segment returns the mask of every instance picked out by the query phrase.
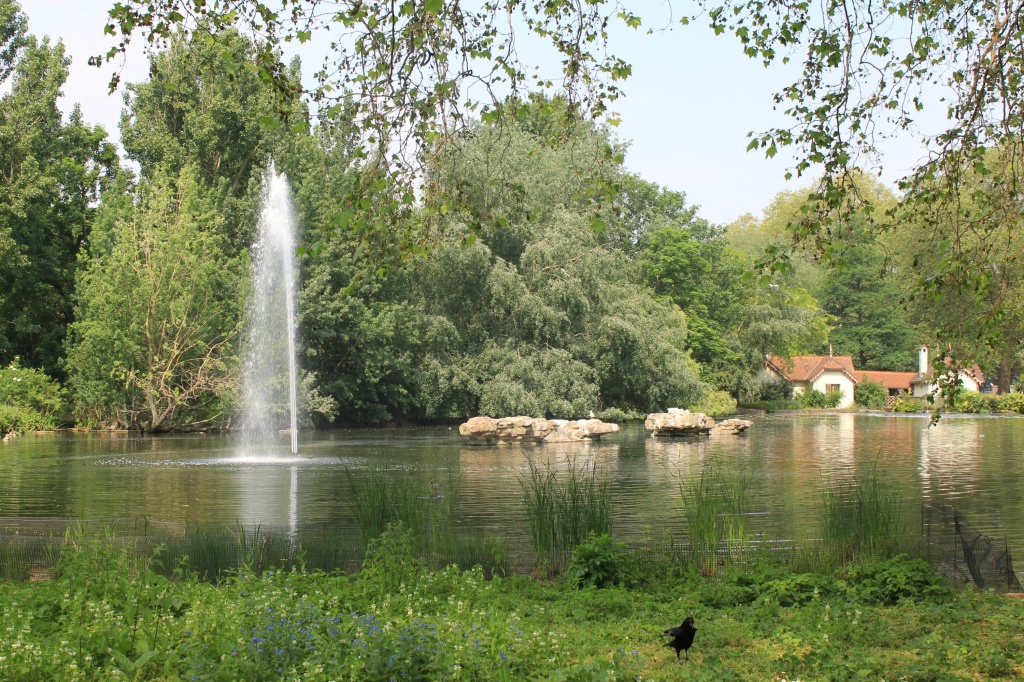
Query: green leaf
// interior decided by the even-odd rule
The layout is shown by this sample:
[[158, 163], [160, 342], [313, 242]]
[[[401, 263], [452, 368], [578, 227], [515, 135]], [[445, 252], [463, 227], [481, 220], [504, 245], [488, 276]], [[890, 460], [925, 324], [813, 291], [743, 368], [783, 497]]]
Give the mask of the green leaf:
[[443, 0], [425, 0], [424, 5], [424, 11], [428, 14], [438, 14], [443, 8]]

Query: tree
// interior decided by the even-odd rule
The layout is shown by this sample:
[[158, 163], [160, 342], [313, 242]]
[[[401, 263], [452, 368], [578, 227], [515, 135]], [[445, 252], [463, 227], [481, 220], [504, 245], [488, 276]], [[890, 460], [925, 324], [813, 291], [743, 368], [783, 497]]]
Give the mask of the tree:
[[[1006, 392], [1024, 369], [1024, 269], [1021, 262], [1024, 246], [1021, 241], [1021, 229], [1024, 222], [1019, 202], [1006, 202], [997, 207], [985, 206], [990, 199], [982, 189], [992, 181], [988, 174], [979, 172], [965, 180], [957, 211], [932, 212], [891, 239], [893, 249], [900, 259], [899, 268], [916, 271], [919, 279], [908, 288], [911, 317], [930, 333], [929, 345], [942, 347], [961, 365], [979, 363], [990, 377], [995, 378], [1002, 392]], [[949, 263], [949, 252], [954, 249], [961, 254], [955, 264]], [[944, 362], [944, 356], [937, 356], [935, 362]], [[990, 164], [1001, 163], [996, 159], [989, 159]]]
[[[0, 98], [0, 364], [8, 364], [18, 357], [25, 366], [41, 368], [49, 375], [63, 378], [63, 341], [73, 314], [72, 296], [78, 261], [102, 183], [114, 173], [118, 164], [115, 149], [106, 141], [104, 130], [84, 124], [77, 106], [66, 122], [56, 103], [68, 73], [69, 60], [65, 57], [63, 46], [29, 36], [19, 54], [10, 91]], [[0, 4], [0, 15], [12, 6]]]
[[[161, 173], [177, 174], [186, 166], [193, 166], [200, 180], [211, 190], [223, 219], [218, 225], [236, 253], [248, 247], [252, 241], [261, 180], [268, 159], [292, 137], [309, 138], [309, 125], [286, 129], [278, 126], [276, 116], [261, 122], [261, 114], [279, 107], [279, 98], [271, 86], [260, 79], [254, 61], [257, 51], [251, 40], [233, 31], [222, 33], [216, 42], [201, 29], [191, 36], [175, 35], [166, 49], [150, 55], [150, 77], [145, 81], [127, 85], [120, 129], [126, 156], [139, 164], [142, 178], [149, 179]], [[305, 123], [307, 112], [298, 102], [288, 109], [296, 123]], [[283, 77], [299, 81], [298, 62], [284, 68]]]
[[612, 406], [643, 411], [697, 403], [707, 389], [688, 351], [687, 318], [671, 305], [655, 299], [643, 284], [636, 261], [630, 258], [633, 238], [642, 228], [615, 215], [607, 204], [598, 215], [599, 229], [594, 226], [595, 201], [582, 177], [613, 188], [623, 176], [617, 146], [606, 129], [579, 124], [553, 145], [551, 112], [562, 105], [532, 101], [532, 107], [515, 107], [516, 119], [479, 127], [433, 176], [439, 188], [451, 187], [466, 191], [468, 209], [451, 215], [445, 233], [459, 237], [469, 233], [466, 223], [486, 215], [478, 239], [467, 248], [457, 243], [434, 251], [417, 275], [418, 305], [429, 315], [449, 322], [433, 328], [445, 331], [432, 337], [438, 348], [431, 385], [440, 388], [449, 380], [460, 404], [492, 405], [495, 413], [517, 405], [532, 414], [579, 416], [593, 409]]
[[852, 355], [856, 366], [862, 369], [905, 371], [916, 369], [916, 349], [922, 341], [903, 315], [902, 291], [892, 280], [900, 275], [887, 265], [887, 260], [876, 243], [853, 244], [845, 257], [843, 265], [830, 268], [825, 273], [820, 294], [821, 307], [833, 318], [835, 326], [828, 337], [838, 353]]
[[681, 195], [652, 186], [655, 191], [640, 192], [633, 189], [633, 196], [646, 195], [642, 234], [637, 259], [647, 282], [659, 296], [679, 306], [686, 314], [689, 333], [687, 342], [693, 356], [701, 365], [703, 379], [739, 397], [751, 397], [757, 390], [756, 376], [763, 366], [766, 355], [787, 355], [815, 347], [825, 334], [825, 319], [814, 300], [800, 284], [800, 274], [814, 272], [810, 268], [760, 281], [743, 277], [752, 267], [752, 256], [732, 247], [734, 241], [749, 241], [755, 233], [758, 239], [770, 239], [773, 224], [769, 215], [762, 223], [750, 218], [744, 221], [743, 229], [730, 228], [728, 232], [697, 218], [695, 212], [686, 208]]
[[[787, 146], [798, 156], [790, 174], [821, 173], [798, 220], [792, 222], [792, 240], [830, 259], [833, 246], [848, 242], [858, 214], [873, 234], [912, 225], [929, 212], [956, 212], [963, 187], [973, 172], [990, 176], [977, 208], [975, 229], [991, 229], [1003, 207], [1018, 201], [1023, 154], [1024, 5], [981, 0], [882, 1], [832, 0], [820, 6], [801, 0], [699, 0], [700, 15], [685, 14], [680, 21], [706, 20], [714, 32], [734, 34], [746, 55], [767, 65], [801, 59], [801, 75], [773, 98], [792, 123], [754, 134], [749, 146], [771, 156]], [[421, 152], [464, 132], [465, 110], [479, 107], [486, 120], [497, 121], [509, 112], [497, 92], [506, 87], [516, 95], [526, 86], [563, 88], [570, 104], [567, 114], [587, 119], [602, 117], [631, 69], [608, 48], [609, 24], [617, 20], [637, 29], [643, 20], [616, 1], [522, 3], [514, 0], [490, 0], [477, 6], [450, 0], [388, 2], [347, 0], [323, 14], [314, 0], [293, 0], [279, 13], [260, 0], [197, 4], [182, 0], [129, 0], [113, 6], [109, 31], [122, 39], [106, 56], [114, 57], [137, 30], [152, 45], [166, 39], [175, 31], [210, 26], [215, 36], [238, 24], [259, 38], [257, 67], [283, 93], [292, 87], [274, 50], [287, 41], [307, 42], [315, 31], [344, 30], [347, 39], [335, 41], [310, 97], [327, 105], [352, 97], [368, 148], [391, 165], [404, 190], [415, 186], [415, 169], [428, 165]], [[879, 168], [878, 141], [902, 132], [915, 135], [920, 110], [936, 105], [947, 116], [948, 127], [938, 135], [920, 134], [926, 158], [901, 181], [902, 196], [891, 210], [883, 210], [858, 187], [859, 168]], [[561, 60], [563, 77], [556, 83], [536, 76], [518, 59], [517, 40], [523, 32], [541, 38]], [[963, 255], [955, 230], [941, 262], [946, 292], [970, 289], [969, 278], [956, 276]], [[790, 267], [789, 250], [776, 248], [763, 255], [759, 264], [774, 271]], [[1001, 302], [997, 298], [981, 322], [992, 321], [991, 335], [998, 335]], [[486, 101], [467, 97], [468, 85], [478, 85]], [[400, 191], [394, 195], [411, 204], [413, 193]], [[996, 164], [987, 152], [1001, 150]], [[922, 289], [933, 280], [919, 279]]]
[[17, 0], [0, 0], [0, 83], [4, 82], [14, 71], [18, 52], [26, 44], [26, 29], [27, 21]]
[[215, 202], [204, 192], [195, 170], [187, 167], [176, 177], [159, 176], [133, 190], [124, 183], [106, 194], [103, 210], [93, 229], [91, 259], [78, 284], [79, 315], [72, 329], [69, 357], [70, 386], [78, 406], [79, 417], [83, 422], [159, 431], [183, 425], [215, 424], [227, 421], [237, 383], [236, 341], [242, 296], [237, 286], [244, 281], [244, 260], [225, 256], [224, 242], [216, 227]]

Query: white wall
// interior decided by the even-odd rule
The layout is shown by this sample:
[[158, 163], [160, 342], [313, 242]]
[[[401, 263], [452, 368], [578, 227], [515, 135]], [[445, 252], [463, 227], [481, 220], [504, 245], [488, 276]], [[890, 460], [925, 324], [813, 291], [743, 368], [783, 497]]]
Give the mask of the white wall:
[[[969, 374], [965, 372], [960, 372], [959, 376], [962, 384], [963, 390], [967, 391], [976, 392], [980, 391], [980, 387], [977, 381]], [[933, 382], [914, 384], [913, 397], [924, 397], [929, 395], [937, 388]]]
[[826, 389], [829, 384], [838, 384], [843, 397], [838, 406], [840, 408], [848, 408], [854, 404], [854, 383], [847, 375], [842, 372], [834, 370], [827, 370], [814, 380], [812, 384], [812, 388], [826, 394]]

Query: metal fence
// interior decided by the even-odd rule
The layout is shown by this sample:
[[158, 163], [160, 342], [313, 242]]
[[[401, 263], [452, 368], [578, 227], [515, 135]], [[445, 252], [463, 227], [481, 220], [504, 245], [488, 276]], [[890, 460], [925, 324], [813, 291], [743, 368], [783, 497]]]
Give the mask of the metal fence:
[[[353, 524], [321, 524], [293, 529], [262, 526], [218, 528], [156, 522], [144, 519], [7, 519], [0, 519], [0, 579], [16, 581], [46, 580], [53, 576], [62, 553], [90, 541], [104, 544], [139, 561], [158, 556], [158, 569], [169, 575], [181, 568], [211, 582], [243, 570], [259, 573], [270, 569], [302, 566], [308, 570], [358, 572], [365, 552]], [[1008, 592], [1022, 591], [1006, 539], [993, 538], [972, 527], [966, 518], [951, 506], [924, 503], [920, 510], [920, 532], [908, 532], [895, 550], [924, 559], [952, 584]], [[836, 556], [836, 549], [819, 540], [778, 539], [760, 531], [740, 546], [723, 544], [699, 552], [679, 533], [652, 537], [639, 529], [615, 527], [615, 536], [627, 543], [626, 560], [635, 567], [696, 568], [710, 577], [726, 569], [768, 560], [803, 570], [824, 570], [861, 558], [855, 555]], [[461, 531], [420, 547], [420, 556], [433, 568], [454, 564], [467, 568], [480, 564], [488, 573], [552, 575], [565, 569], [572, 551], [568, 547], [537, 555], [523, 533], [497, 537]]]

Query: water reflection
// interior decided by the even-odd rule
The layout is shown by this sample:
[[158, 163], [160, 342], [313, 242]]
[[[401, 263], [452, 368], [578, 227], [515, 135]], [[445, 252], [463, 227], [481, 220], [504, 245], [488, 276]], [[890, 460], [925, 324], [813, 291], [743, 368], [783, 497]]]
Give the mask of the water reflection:
[[563, 471], [570, 461], [593, 466], [613, 487], [615, 532], [627, 538], [665, 527], [682, 532], [680, 484], [712, 462], [731, 478], [750, 478], [751, 509], [772, 518], [779, 533], [791, 536], [814, 532], [820, 514], [822, 490], [828, 483], [872, 471], [900, 487], [912, 510], [925, 501], [953, 504], [980, 530], [1009, 537], [1011, 544], [1024, 553], [1024, 419], [946, 418], [930, 429], [926, 418], [825, 414], [760, 417], [745, 436], [696, 440], [650, 439], [640, 425], [631, 425], [597, 443], [532, 446], [470, 446], [448, 427], [327, 432], [309, 437], [301, 446], [303, 458], [250, 464], [233, 459], [231, 441], [218, 436], [153, 437], [119, 434], [28, 436], [1, 448], [5, 465], [0, 471], [0, 523], [7, 527], [15, 519], [141, 517], [175, 524], [260, 525], [287, 528], [290, 533], [313, 524], [352, 524], [353, 508], [349, 477], [356, 481], [376, 467], [391, 467], [397, 475], [413, 477], [434, 495], [459, 496], [462, 525], [501, 532], [523, 532], [522, 481], [531, 462]]
[[976, 419], [946, 418], [933, 427], [923, 426], [919, 431], [919, 469], [923, 492], [928, 498], [937, 495], [954, 500], [977, 489], [981, 475], [983, 434], [981, 428], [981, 421]]

